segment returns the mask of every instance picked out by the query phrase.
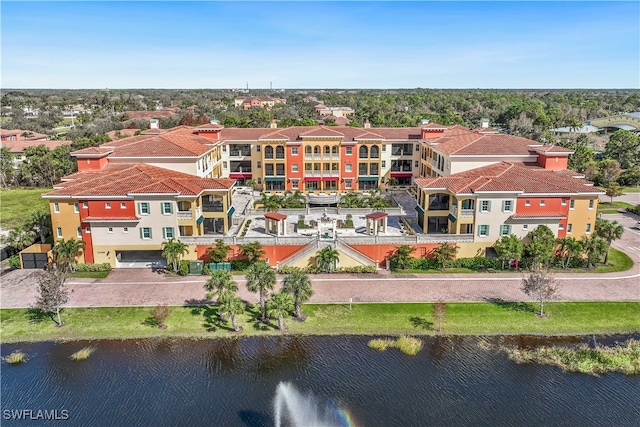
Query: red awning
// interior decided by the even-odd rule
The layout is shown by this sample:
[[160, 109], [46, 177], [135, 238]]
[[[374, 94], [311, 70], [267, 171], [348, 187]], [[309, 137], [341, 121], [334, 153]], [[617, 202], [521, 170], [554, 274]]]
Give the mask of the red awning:
[[304, 180], [308, 182], [311, 181], [319, 181], [322, 179], [319, 177], [305, 177]]
[[406, 173], [398, 172], [391, 172], [391, 177], [412, 177], [412, 173], [410, 172]]
[[338, 181], [339, 179], [339, 177], [322, 177], [322, 181]]
[[241, 178], [252, 178], [252, 174], [250, 173], [230, 173], [229, 177], [232, 178], [236, 179]]

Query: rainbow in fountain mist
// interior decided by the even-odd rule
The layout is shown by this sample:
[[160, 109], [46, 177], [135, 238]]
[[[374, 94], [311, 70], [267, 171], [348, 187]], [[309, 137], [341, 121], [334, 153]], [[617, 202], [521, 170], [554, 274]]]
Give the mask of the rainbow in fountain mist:
[[332, 400], [321, 401], [311, 393], [304, 394], [299, 391], [289, 382], [280, 382], [277, 387], [274, 402], [274, 418], [276, 427], [290, 427], [313, 426], [318, 427], [331, 426], [350, 427], [355, 426], [348, 412], [342, 408]]

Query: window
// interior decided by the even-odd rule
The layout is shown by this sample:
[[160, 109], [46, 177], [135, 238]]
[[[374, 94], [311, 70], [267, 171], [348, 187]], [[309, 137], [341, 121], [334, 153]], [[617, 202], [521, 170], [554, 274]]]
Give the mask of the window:
[[586, 226], [586, 233], [590, 233], [591, 231], [591, 223], [587, 223]]
[[145, 202], [140, 202], [142, 203], [138, 203], [138, 213], [141, 215], [149, 215], [150, 213], [150, 208], [149, 203]]
[[82, 231], [81, 227], [78, 227], [76, 231], [77, 238], [82, 238]]
[[525, 206], [530, 206], [530, 200], [525, 200]]
[[225, 152], [227, 151], [227, 149], [226, 145], [223, 145], [222, 147], [222, 151]]
[[87, 234], [91, 234], [91, 229], [90, 227], [86, 227], [85, 230], [85, 231]]
[[165, 215], [171, 215], [173, 212], [172, 202], [164, 202], [162, 203], [161, 204], [162, 214]]
[[105, 202], [105, 209], [111, 209], [111, 205], [108, 201], [106, 204]]
[[572, 224], [567, 224], [567, 233], [570, 234], [571, 234], [572, 230]]
[[571, 210], [572, 209], [573, 210], [575, 205], [575, 201], [576, 200], [572, 199], [571, 198], [569, 206]]
[[522, 230], [528, 230], [528, 224], [523, 224], [522, 226]]
[[567, 202], [567, 200], [563, 198], [562, 200], [561, 198], [561, 204], [562, 206], [566, 206]]
[[227, 169], [227, 162], [225, 161], [223, 161], [223, 169]]
[[386, 145], [384, 144], [380, 147], [382, 147], [382, 152], [386, 152]]
[[56, 202], [54, 204], [54, 213], [59, 213], [60, 211], [59, 204], [60, 203]]
[[417, 144], [415, 146], [415, 151], [418, 152], [420, 151], [420, 146], [421, 145]]
[[345, 171], [348, 172], [352, 172], [352, 164], [346, 164], [345, 167]]
[[419, 167], [419, 161], [415, 161], [414, 163], [414, 167], [417, 167], [415, 168]]
[[506, 200], [502, 202], [502, 211], [505, 212], [512, 212], [512, 201], [510, 200]]
[[348, 189], [352, 189], [352, 180], [345, 180], [345, 188]]
[[126, 203], [120, 203], [120, 208], [122, 209], [126, 209]]
[[261, 151], [261, 147], [260, 145], [256, 145], [256, 151], [259, 152]]
[[108, 227], [107, 232], [110, 234], [114, 233], [113, 232], [113, 227]]
[[292, 164], [291, 167], [291, 171], [294, 172], [298, 172], [299, 168], [298, 170], [298, 165], [296, 164]]
[[129, 230], [128, 231], [128, 227], [123, 227], [123, 231], [122, 229], [123, 234], [127, 234]]
[[291, 150], [291, 155], [297, 156], [298, 154], [298, 147], [292, 147]]
[[543, 199], [539, 201], [539, 206], [545, 206], [545, 200]]
[[257, 163], [257, 168], [261, 168], [261, 163], [259, 160]]
[[74, 202], [74, 213], [79, 213], [79, 204], [78, 202]]
[[144, 228], [140, 228], [140, 235], [141, 239], [151, 239], [152, 237], [152, 233], [151, 228], [147, 227], [142, 227]]
[[58, 238], [62, 238], [63, 236], [62, 232], [62, 228], [61, 227], [57, 227], [56, 232], [56, 234]]
[[507, 236], [509, 235], [511, 230], [511, 226], [509, 225], [501, 225], [501, 236]]
[[173, 227], [166, 227], [164, 228], [163, 229], [163, 238], [166, 239], [174, 238], [175, 236]]
[[83, 209], [88, 209], [88, 202], [83, 202]]
[[564, 226], [561, 222], [558, 227], [559, 229], [560, 230], [564, 230]]
[[381, 162], [381, 167], [384, 168], [386, 167], [386, 162], [387, 161], [383, 160]]
[[348, 155], [352, 155], [352, 147], [346, 147], [345, 150], [345, 154]]
[[588, 209], [592, 210], [594, 207], [594, 200], [593, 199], [589, 200], [589, 202]]
[[490, 212], [491, 208], [491, 202], [486, 200], [482, 201], [481, 202], [480, 212]]
[[297, 180], [292, 180], [292, 189], [299, 189], [299, 181]]
[[479, 225], [478, 228], [478, 236], [483, 237], [484, 237], [488, 236], [489, 228], [489, 226], [487, 225]]

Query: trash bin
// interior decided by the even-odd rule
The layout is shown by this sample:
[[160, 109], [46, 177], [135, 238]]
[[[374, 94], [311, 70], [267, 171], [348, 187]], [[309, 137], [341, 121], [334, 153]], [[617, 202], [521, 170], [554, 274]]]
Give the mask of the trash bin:
[[199, 261], [197, 260], [195, 261], [190, 261], [189, 264], [189, 274], [192, 275], [201, 275], [203, 271], [203, 261]]
[[213, 262], [208, 264], [209, 270], [212, 271], [217, 270], [217, 266], [218, 264]]
[[229, 262], [224, 262], [226, 263], [221, 263], [222, 265], [222, 269], [226, 270], [227, 271], [231, 271], [231, 263]]

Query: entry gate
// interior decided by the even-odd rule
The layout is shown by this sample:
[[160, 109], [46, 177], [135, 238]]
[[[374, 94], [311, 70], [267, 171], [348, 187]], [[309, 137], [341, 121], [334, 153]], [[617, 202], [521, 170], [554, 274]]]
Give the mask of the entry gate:
[[46, 253], [23, 253], [19, 255], [21, 255], [22, 259], [22, 264], [24, 269], [43, 269], [47, 266], [48, 262], [48, 258]]

